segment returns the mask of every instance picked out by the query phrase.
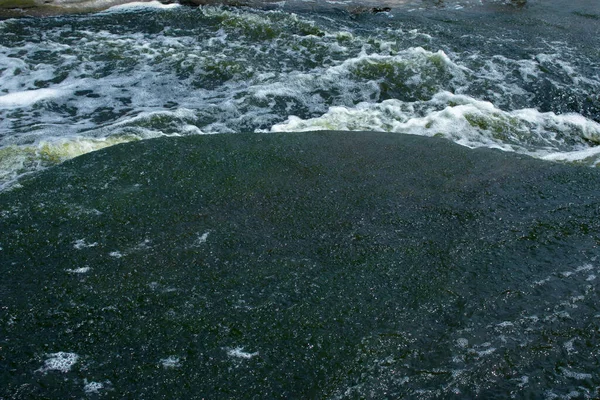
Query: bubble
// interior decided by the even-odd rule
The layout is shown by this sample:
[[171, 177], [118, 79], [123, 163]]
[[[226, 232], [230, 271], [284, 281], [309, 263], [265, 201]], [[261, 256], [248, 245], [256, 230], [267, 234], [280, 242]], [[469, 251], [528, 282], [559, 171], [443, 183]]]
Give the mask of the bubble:
[[72, 367], [76, 364], [79, 358], [77, 354], [74, 353], [60, 352], [55, 353], [47, 354], [48, 359], [44, 363], [44, 364], [38, 371], [45, 373], [49, 371], [59, 371], [65, 373], [70, 371]]

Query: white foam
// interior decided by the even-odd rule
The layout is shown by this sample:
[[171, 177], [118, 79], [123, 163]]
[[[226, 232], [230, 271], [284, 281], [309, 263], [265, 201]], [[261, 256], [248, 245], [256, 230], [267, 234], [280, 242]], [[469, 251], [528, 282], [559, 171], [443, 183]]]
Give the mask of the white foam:
[[525, 376], [521, 376], [519, 380], [521, 381], [518, 384], [519, 387], [523, 387], [527, 385], [529, 381], [529, 377], [524, 375]]
[[196, 242], [198, 244], [206, 243], [208, 237], [210, 232], [206, 232], [201, 235], [198, 235], [198, 238]]
[[[286, 22], [319, 25], [312, 20], [294, 15], [226, 10], [220, 7], [204, 7], [197, 12], [209, 18], [216, 16], [237, 24], [222, 24], [206, 34], [186, 34], [167, 26], [163, 33], [112, 32], [104, 27], [77, 31], [77, 46], [68, 45], [74, 37], [68, 26], [50, 28], [42, 33], [44, 41], [0, 48], [0, 108], [23, 108], [15, 118], [0, 118], [0, 146], [30, 146], [1, 167], [0, 181], [10, 180], [21, 174], [58, 162], [94, 149], [96, 145], [65, 149], [54, 146], [56, 137], [85, 136], [91, 138], [130, 134], [140, 139], [165, 135], [238, 132], [242, 130], [277, 129], [288, 115], [333, 117], [335, 106], [339, 107], [339, 120], [301, 121], [312, 129], [378, 130], [446, 137], [470, 147], [486, 146], [521, 152], [550, 160], [577, 161], [593, 164], [600, 160], [600, 150], [592, 150], [588, 143], [562, 144], [561, 131], [598, 142], [597, 126], [579, 116], [548, 115], [544, 121], [537, 112], [514, 115], [507, 111], [514, 104], [523, 104], [531, 94], [521, 81], [535, 81], [541, 73], [540, 63], [548, 63], [581, 82], [585, 80], [575, 63], [560, 53], [538, 55], [537, 59], [515, 60], [501, 56], [487, 57], [476, 52], [465, 54], [436, 51], [432, 36], [413, 30], [406, 32], [383, 26], [371, 35], [354, 32], [351, 27], [340, 27], [340, 32], [322, 30], [324, 37], [297, 35], [283, 30], [277, 39], [266, 46], [280, 66], [255, 65], [248, 57], [265, 53], [265, 44], [250, 42], [240, 33], [240, 26], [269, 27]], [[395, 80], [416, 92], [425, 91], [423, 99], [442, 88], [459, 93], [472, 93], [471, 88], [488, 87], [486, 98], [494, 101], [492, 110], [477, 102], [462, 103], [462, 108], [435, 100], [378, 104], [361, 109], [355, 105], [381, 98], [384, 80], [393, 85]], [[190, 84], [216, 64], [229, 60], [251, 75], [233, 73], [234, 77], [217, 88], [191, 88]], [[508, 128], [508, 142], [487, 130], [472, 126], [467, 119], [470, 114]], [[131, 3], [111, 8], [108, 12], [126, 12], [146, 8], [173, 8], [155, 1]], [[119, 54], [114, 62], [127, 70], [128, 65], [135, 65], [134, 71], [107, 71], [104, 54]], [[24, 108], [44, 99], [55, 99], [60, 111]], [[95, 119], [102, 108], [116, 117], [99, 125]], [[55, 86], [38, 90], [34, 82], [52, 82], [63, 76], [67, 77]], [[30, 144], [52, 143], [50, 158]], [[295, 68], [295, 56], [315, 64], [310, 67]], [[325, 49], [328, 55], [324, 61], [311, 49], [312, 45]], [[583, 90], [594, 94], [588, 87], [600, 87], [591, 77]], [[51, 54], [47, 63], [40, 63], [38, 52]], [[522, 74], [517, 83], [512, 77], [515, 71]], [[529, 134], [540, 137], [528, 144]], [[287, 128], [300, 119], [290, 118]], [[435, 51], [416, 46], [425, 43]], [[248, 49], [257, 49], [249, 56]]]
[[109, 253], [109, 256], [116, 258], [122, 258], [123, 256], [124, 255], [120, 252], [118, 251], [114, 251]]
[[565, 271], [559, 274], [563, 277], [569, 277], [577, 273], [585, 271], [591, 271], [595, 268], [590, 264], [585, 264], [583, 265], [578, 267], [574, 270], [570, 271]]
[[129, 250], [132, 251], [143, 251], [148, 250], [152, 248], [151, 244], [151, 240], [147, 239], [143, 240], [145, 241], [139, 243], [131, 249]]
[[456, 343], [458, 347], [465, 348], [467, 347], [469, 342], [468, 341], [466, 338], [460, 338], [456, 340]]
[[545, 395], [545, 400], [553, 400], [559, 398], [559, 396], [550, 390], [549, 390], [544, 393]]
[[535, 281], [534, 281], [532, 286], [539, 286], [543, 285], [551, 280], [551, 277], [547, 277], [541, 280]]
[[578, 372], [565, 368], [561, 367], [562, 374], [566, 377], [571, 378], [579, 380], [591, 379], [593, 375], [586, 373]]
[[496, 350], [496, 348], [491, 348], [480, 351], [477, 351], [477, 353], [480, 357], [482, 356], [486, 356], [491, 354], [495, 352]]
[[86, 394], [97, 394], [105, 387], [103, 383], [99, 382], [87, 382], [87, 380], [84, 380], [85, 385], [83, 389]]
[[139, 123], [149, 121], [156, 117], [160, 118], [163, 117], [167, 117], [176, 118], [182, 120], [188, 119], [192, 119], [196, 118], [196, 114], [193, 110], [185, 108], [180, 108], [170, 111], [163, 110], [157, 111], [145, 111], [138, 114], [132, 117], [127, 117], [120, 120], [112, 125], [114, 127], [130, 125], [134, 125]]
[[487, 342], [482, 344], [479, 347], [485, 348], [481, 350], [478, 350], [474, 348], [469, 350], [470, 353], [477, 354], [478, 357], [484, 357], [494, 353], [497, 349], [491, 346], [491, 343]]
[[70, 273], [83, 274], [89, 272], [90, 268], [91, 267], [80, 267], [82, 268], [70, 269], [65, 270]]
[[209, 134], [198, 127], [194, 125], [186, 124], [181, 127], [182, 134], [183, 133], [187, 135], [200, 135]]
[[[0, 149], [4, 151], [0, 159], [0, 182], [12, 182], [17, 176], [26, 174], [31, 171], [43, 169], [80, 155], [94, 151], [116, 144], [123, 143], [138, 139], [140, 138], [129, 134], [129, 136], [113, 136], [101, 138], [85, 138], [80, 136], [74, 137], [57, 137], [40, 140], [33, 144], [21, 145], [10, 145]], [[80, 206], [75, 206], [74, 211], [79, 213], [82, 211]], [[102, 213], [97, 210], [87, 210], [98, 215]]]
[[89, 248], [97, 246], [99, 244], [96, 242], [91, 243], [87, 243], [86, 244], [85, 239], [80, 239], [76, 240], [73, 247], [76, 249], [80, 250], [85, 248]]
[[[208, 39], [207, 43], [209, 46], [213, 46], [218, 44], [222, 45], [226, 45], [227, 44], [226, 40], [228, 35], [223, 28], [221, 28]], [[191, 55], [194, 56], [196, 55]]]
[[579, 338], [574, 338], [564, 343], [563, 346], [569, 355], [572, 354], [577, 353], [574, 346], [574, 341], [578, 339]]
[[[543, 113], [533, 109], [524, 109], [513, 111], [504, 111], [496, 107], [491, 103], [463, 95], [457, 95], [447, 92], [440, 92], [428, 101], [410, 103], [392, 99], [377, 103], [362, 102], [352, 107], [335, 106], [319, 117], [306, 119], [290, 116], [285, 122], [272, 126], [271, 132], [292, 131], [339, 130], [362, 131], [374, 130], [428, 136], [442, 136], [468, 147], [487, 147], [510, 151], [514, 151], [549, 160], [567, 159], [572, 160], [580, 160], [598, 156], [598, 160], [592, 162], [600, 162], [600, 146], [590, 147], [587, 141], [600, 142], [600, 124], [576, 114], [557, 115], [551, 112]], [[567, 141], [576, 142], [569, 148], [565, 148]]]
[[584, 265], [579, 267], [574, 271], [578, 272], [585, 271], [589, 271], [593, 270], [594, 267], [590, 264], [586, 264]]
[[550, 153], [541, 156], [540, 158], [547, 160], [553, 161], [576, 162], [582, 162], [590, 159], [590, 164], [593, 166], [597, 166], [600, 161], [600, 146], [595, 146], [597, 147], [584, 148], [580, 150], [566, 151], [548, 152]]
[[538, 63], [532, 60], [520, 60], [516, 62], [519, 64], [519, 71], [524, 81], [528, 82], [538, 78], [539, 74], [539, 68]]
[[77, 354], [73, 353], [61, 352], [56, 353], [52, 353], [45, 356], [49, 357], [44, 363], [44, 364], [40, 369], [36, 370], [44, 373], [48, 371], [59, 371], [65, 373], [70, 371], [72, 367], [76, 364], [79, 358]]
[[[571, 318], [570, 314], [566, 311], [562, 310], [563, 311], [558, 311], [553, 313], [545, 318], [543, 319], [546, 321], [555, 321], [559, 319], [571, 319]], [[564, 304], [568, 305], [568, 302]]]
[[244, 359], [250, 359], [258, 355], [260, 353], [258, 352], [251, 353], [247, 352], [244, 352], [244, 347], [235, 347], [237, 348], [232, 348], [227, 350], [227, 355], [231, 357], [239, 358]]
[[581, 295], [577, 296], [575, 296], [571, 297], [571, 302], [577, 302], [585, 300], [585, 296]]
[[145, 8], [158, 9], [171, 9], [176, 8], [181, 6], [177, 3], [165, 4], [158, 1], [151, 1], [145, 2], [141, 1], [139, 2], [132, 2], [114, 6], [102, 12], [103, 13], [119, 12], [128, 11], [134, 11], [137, 9]]
[[168, 357], [160, 360], [160, 364], [166, 369], [182, 367], [181, 366], [180, 358], [176, 356], [172, 355]]
[[[393, 55], [373, 53], [369, 54], [364, 50], [356, 56], [345, 59], [342, 63], [327, 68], [315, 70], [306, 73], [292, 72], [272, 83], [263, 83], [257, 86], [249, 88], [254, 98], [261, 100], [268, 100], [273, 97], [293, 97], [306, 106], [311, 110], [317, 111], [321, 109], [323, 100], [320, 96], [312, 94], [316, 91], [340, 92], [336, 104], [355, 104], [375, 97], [379, 97], [381, 90], [378, 82], [385, 78], [374, 72], [373, 68], [377, 69], [379, 65], [388, 65], [402, 71], [398, 78], [404, 80], [411, 87], [430, 80], [429, 74], [433, 71], [442, 71], [447, 74], [451, 80], [460, 80], [464, 78], [465, 69], [452, 61], [443, 51], [432, 52], [419, 47], [415, 47], [402, 50]], [[381, 52], [386, 52], [385, 43], [381, 43]], [[366, 130], [378, 130], [377, 126]], [[433, 86], [437, 82], [430, 82]]]
[[15, 108], [26, 107], [43, 100], [51, 99], [59, 97], [64, 94], [64, 91], [56, 89], [46, 89], [28, 90], [19, 92], [15, 92], [0, 96], [0, 108]]

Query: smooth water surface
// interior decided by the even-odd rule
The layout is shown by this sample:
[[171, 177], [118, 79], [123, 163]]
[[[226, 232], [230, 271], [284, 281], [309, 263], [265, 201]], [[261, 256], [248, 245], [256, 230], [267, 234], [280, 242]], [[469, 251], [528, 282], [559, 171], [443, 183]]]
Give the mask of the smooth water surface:
[[1, 194], [0, 250], [2, 309], [0, 324], [0, 397], [9, 398], [244, 398], [355, 399], [364, 398], [594, 398], [598, 396], [600, 312], [598, 304], [599, 182], [596, 168], [564, 166], [496, 151], [466, 149], [445, 140], [387, 133], [323, 132], [200, 136], [158, 139], [120, 145], [83, 156], [24, 180], [21, 187]]

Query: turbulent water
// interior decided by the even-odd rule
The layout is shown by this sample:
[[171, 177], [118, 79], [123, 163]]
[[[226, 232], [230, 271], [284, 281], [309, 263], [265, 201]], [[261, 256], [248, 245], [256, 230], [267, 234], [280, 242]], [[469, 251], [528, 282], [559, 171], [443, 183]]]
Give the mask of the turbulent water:
[[396, 2], [389, 10], [334, 1], [321, 3], [293, 2], [271, 3], [266, 9], [146, 5], [119, 7], [98, 14], [37, 19], [13, 19], [0, 22], [0, 181], [5, 185], [19, 176], [92, 150], [123, 142], [160, 136], [240, 132], [313, 130], [320, 129], [371, 130], [446, 137], [464, 145], [494, 147], [553, 160], [565, 160], [597, 165], [600, 136], [599, 7], [593, 2], [570, 2], [569, 8], [552, 2], [532, 1], [525, 5], [506, 1]]
[[600, 5], [595, 1], [418, 0], [374, 2], [255, 2], [249, 7], [132, 4], [93, 14], [2, 20], [0, 30], [0, 399], [56, 398], [217, 399], [223, 398], [376, 399], [510, 398], [591, 399], [600, 397], [600, 169], [600, 71]]

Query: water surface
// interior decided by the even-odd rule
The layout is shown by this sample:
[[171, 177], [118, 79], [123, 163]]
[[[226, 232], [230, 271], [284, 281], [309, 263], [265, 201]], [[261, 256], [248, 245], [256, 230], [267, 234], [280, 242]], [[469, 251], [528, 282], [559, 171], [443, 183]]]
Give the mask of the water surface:
[[371, 130], [444, 137], [471, 147], [494, 147], [547, 159], [574, 161], [592, 166], [597, 163], [600, 114], [598, 56], [599, 6], [584, 1], [515, 3], [502, 1], [461, 0], [442, 2], [415, 1], [361, 5], [339, 2], [292, 2], [264, 3], [262, 8], [209, 6], [193, 8], [153, 3], [114, 8], [102, 13], [71, 16], [6, 20], [0, 23], [0, 178], [5, 184], [22, 175], [89, 151], [117, 143], [167, 135], [328, 129]]
[[2, 20], [0, 30], [0, 398], [300, 398], [337, 399], [358, 398], [499, 398], [592, 399], [600, 396], [598, 280], [599, 206], [598, 171], [600, 130], [599, 5], [590, 1], [412, 1], [391, 3], [315, 2], [292, 1], [235, 6], [209, 5], [195, 8], [155, 3], [130, 5], [92, 14]]

